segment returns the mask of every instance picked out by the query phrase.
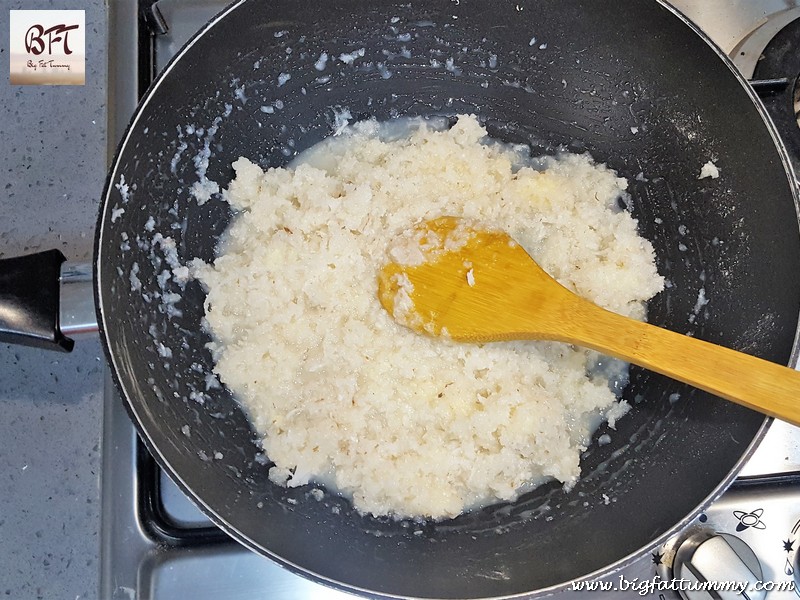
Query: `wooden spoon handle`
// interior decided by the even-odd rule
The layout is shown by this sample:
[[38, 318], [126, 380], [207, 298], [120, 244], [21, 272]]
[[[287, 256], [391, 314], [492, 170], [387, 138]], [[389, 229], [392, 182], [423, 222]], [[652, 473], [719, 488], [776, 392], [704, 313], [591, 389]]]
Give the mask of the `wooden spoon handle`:
[[615, 314], [589, 303], [579, 303], [572, 312], [571, 325], [565, 328], [572, 334], [563, 340], [588, 347], [663, 374], [747, 407], [800, 426], [800, 372], [762, 359]]

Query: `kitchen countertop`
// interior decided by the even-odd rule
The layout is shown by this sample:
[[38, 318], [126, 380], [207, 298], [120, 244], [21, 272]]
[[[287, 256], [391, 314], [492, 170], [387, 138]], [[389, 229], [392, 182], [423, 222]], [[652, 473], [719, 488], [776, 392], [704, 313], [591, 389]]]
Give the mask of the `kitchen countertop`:
[[[106, 172], [107, 9], [104, 0], [65, 1], [13, 0], [0, 10], [0, 64], [3, 70], [0, 86], [0, 245], [0, 258], [57, 247], [72, 261], [90, 261], [96, 215]], [[77, 340], [74, 353], [65, 354], [0, 344], [0, 574], [0, 599], [92, 599], [98, 596], [100, 505], [100, 447], [102, 431], [103, 374], [106, 364], [96, 335]], [[84, 9], [86, 21], [86, 86], [11, 86], [8, 79], [9, 9]]]

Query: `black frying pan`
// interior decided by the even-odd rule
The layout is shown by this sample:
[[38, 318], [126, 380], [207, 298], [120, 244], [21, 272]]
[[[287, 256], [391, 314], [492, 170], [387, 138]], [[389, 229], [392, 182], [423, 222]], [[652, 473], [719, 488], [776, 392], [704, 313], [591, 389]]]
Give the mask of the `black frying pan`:
[[[157, 282], [168, 258], [156, 235], [174, 238], [181, 261], [214, 259], [217, 241], [233, 215], [217, 197], [199, 206], [188, 190], [198, 179], [197, 154], [209, 149], [207, 176], [224, 187], [232, 177], [231, 162], [243, 155], [265, 166], [279, 166], [332, 132], [335, 113], [346, 107], [355, 119], [477, 113], [495, 138], [530, 145], [534, 154], [586, 150], [630, 180], [630, 206], [643, 234], [654, 243], [660, 271], [672, 285], [650, 303], [649, 316], [654, 323], [785, 364], [791, 362], [800, 301], [800, 244], [794, 190], [787, 175], [787, 161], [753, 93], [723, 55], [672, 9], [655, 1], [550, 0], [501, 2], [434, 0], [411, 4], [386, 0], [326, 3], [248, 0], [231, 7], [188, 43], [147, 94], [122, 142], [108, 180], [96, 241], [96, 290], [99, 321], [112, 369], [134, 422], [157, 460], [216, 523], [241, 543], [307, 576], [342, 588], [385, 596], [488, 597], [543, 591], [620, 565], [685, 523], [729, 482], [766, 425], [763, 416], [637, 368], [623, 396], [635, 407], [611, 434], [612, 444], [591, 447], [582, 458], [583, 477], [570, 494], [547, 484], [511, 504], [495, 505], [446, 522], [402, 523], [357, 515], [347, 501], [328, 493], [322, 502], [308, 498], [308, 487], [289, 490], [271, 484], [247, 420], [227, 389], [206, 389], [205, 379], [212, 366], [202, 325], [204, 295], [198, 283]], [[713, 159], [721, 178], [698, 180], [701, 166]], [[349, 66], [334, 57], [362, 48], [365, 54]], [[330, 56], [323, 72], [313, 66], [323, 51]], [[171, 309], [163, 302], [164, 293], [181, 294]], [[271, 115], [260, 109], [278, 100], [284, 105]], [[697, 308], [701, 289], [709, 303]]]

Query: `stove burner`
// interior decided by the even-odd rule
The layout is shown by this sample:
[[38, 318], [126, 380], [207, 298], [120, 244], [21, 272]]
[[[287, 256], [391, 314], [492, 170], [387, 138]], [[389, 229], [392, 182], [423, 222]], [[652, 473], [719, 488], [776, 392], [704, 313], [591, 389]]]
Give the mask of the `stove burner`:
[[[350, 597], [301, 578], [233, 542], [200, 513], [195, 516], [173, 502], [180, 490], [168, 481], [136, 435], [109, 380], [104, 445], [104, 511], [101, 598], [126, 598], [135, 596], [144, 600], [183, 597], [200, 599], [224, 596], [261, 596], [276, 600], [305, 598], [345, 600]], [[110, 41], [117, 66], [109, 84], [114, 90], [115, 134], [122, 135], [138, 98], [173, 54], [206, 20], [225, 7], [229, 0], [121, 0], [110, 4]], [[777, 470], [772, 451], [764, 453], [768, 467], [759, 463], [751, 472], [757, 474], [738, 479], [731, 488], [680, 534], [700, 527], [733, 533], [742, 520], [736, 518], [734, 509], [760, 507], [768, 516], [768, 530], [751, 526], [741, 535], [753, 541], [759, 556], [769, 561], [771, 572], [800, 582], [796, 572], [800, 570], [800, 511], [797, 507], [797, 494], [800, 489], [797, 450], [786, 462], [791, 472]], [[754, 83], [793, 157], [793, 164], [800, 174], [800, 129], [793, 127], [800, 58], [790, 50], [800, 44], [800, 20], [786, 27], [767, 48], [755, 74], [762, 81]], [[670, 580], [673, 555], [661, 548], [637, 558], [621, 572], [630, 580], [650, 580], [655, 572]], [[738, 3], [729, 13], [707, 10], [715, 17], [734, 23], [748, 3]], [[777, 423], [769, 433], [780, 449], [780, 458], [789, 454], [787, 441], [776, 435]], [[642, 594], [631, 591], [603, 594], [608, 600], [629, 600]], [[700, 0], [680, 0], [684, 4], [705, 12], [710, 4]], [[664, 600], [668, 593], [651, 594]], [[766, 0], [753, 0], [760, 8]]]
[[764, 50], [755, 70], [754, 77], [754, 87], [760, 96], [783, 140], [796, 174], [800, 173], [800, 128], [798, 124], [798, 101], [800, 101], [800, 87], [797, 82], [800, 78], [800, 54], [797, 50], [800, 45], [800, 19], [796, 19], [783, 28], [770, 42]]

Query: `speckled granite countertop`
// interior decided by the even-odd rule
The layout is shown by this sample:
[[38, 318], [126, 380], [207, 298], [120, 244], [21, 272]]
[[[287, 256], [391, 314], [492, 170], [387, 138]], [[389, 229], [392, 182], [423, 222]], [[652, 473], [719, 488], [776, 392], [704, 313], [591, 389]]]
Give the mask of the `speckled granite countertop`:
[[[96, 213], [106, 173], [106, 149], [107, 9], [103, 0], [64, 1], [10, 0], [0, 11], [0, 63], [4, 68], [0, 90], [0, 258], [57, 247], [72, 261], [90, 261]], [[25, 599], [92, 599], [98, 596], [100, 504], [100, 451], [105, 360], [96, 336], [80, 339], [73, 354], [62, 354], [0, 344], [0, 592], [0, 598]], [[86, 9], [86, 86], [11, 86], [8, 79], [9, 9]]]

